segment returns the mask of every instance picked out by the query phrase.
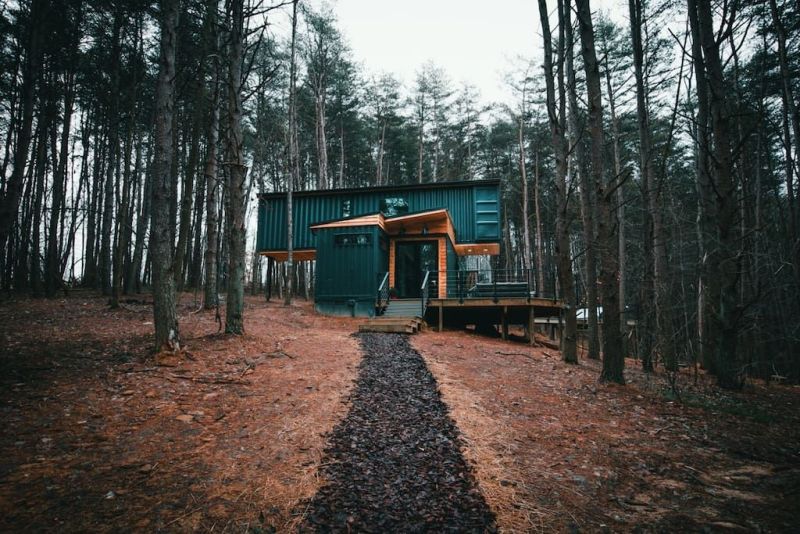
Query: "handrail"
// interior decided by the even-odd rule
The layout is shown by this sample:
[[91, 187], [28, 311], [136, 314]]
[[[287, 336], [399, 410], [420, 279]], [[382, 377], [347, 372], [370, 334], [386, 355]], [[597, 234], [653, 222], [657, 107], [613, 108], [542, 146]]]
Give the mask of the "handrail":
[[388, 302], [389, 294], [389, 289], [388, 285], [389, 277], [388, 271], [383, 277], [382, 281], [379, 285], [377, 292], [377, 297], [376, 308], [382, 309], [387, 306]]
[[424, 278], [421, 287], [421, 317], [424, 318], [425, 316], [428, 303], [429, 284], [430, 272], [426, 270]]

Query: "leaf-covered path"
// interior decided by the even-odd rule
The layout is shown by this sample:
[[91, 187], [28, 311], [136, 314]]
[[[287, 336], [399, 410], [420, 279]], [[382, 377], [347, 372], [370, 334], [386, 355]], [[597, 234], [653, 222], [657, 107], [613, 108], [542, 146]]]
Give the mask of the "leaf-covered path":
[[494, 516], [477, 487], [472, 471], [461, 454], [459, 433], [440, 397], [436, 382], [420, 355], [410, 346], [405, 336], [392, 334], [365, 334], [360, 336], [364, 357], [360, 366], [357, 384], [351, 396], [351, 407], [347, 416], [330, 435], [323, 471], [327, 483], [308, 504], [306, 526], [309, 530], [385, 532], [390, 531], [440, 531], [483, 532], [496, 530]]

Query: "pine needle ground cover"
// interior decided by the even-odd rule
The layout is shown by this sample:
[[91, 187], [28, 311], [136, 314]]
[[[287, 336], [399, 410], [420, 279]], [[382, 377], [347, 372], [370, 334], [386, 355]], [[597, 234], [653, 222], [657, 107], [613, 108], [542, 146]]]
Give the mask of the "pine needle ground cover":
[[[111, 312], [102, 297], [76, 292], [66, 299], [46, 301], [19, 299], [0, 303], [0, 404], [4, 428], [0, 436], [0, 531], [173, 531], [212, 530], [293, 531], [313, 527], [314, 502], [334, 480], [327, 457], [356, 402], [359, 375], [366, 353], [356, 336], [358, 320], [317, 316], [305, 302], [289, 307], [249, 297], [245, 336], [218, 335], [213, 311], [198, 311], [193, 294], [182, 294], [179, 312], [186, 353], [158, 358], [151, 354], [152, 312], [150, 298], [133, 299]], [[488, 506], [489, 527], [509, 532], [566, 530], [599, 531], [751, 530], [790, 531], [800, 519], [800, 387], [753, 382], [739, 393], [722, 393], [700, 373], [696, 385], [690, 372], [679, 377], [681, 400], [672, 397], [663, 376], [646, 377], [628, 360], [625, 387], [598, 385], [599, 363], [582, 360], [578, 367], [563, 364], [557, 351], [452, 331], [424, 333], [404, 340], [422, 357], [409, 372], [427, 384], [420, 390], [441, 400], [435, 419], [452, 423], [453, 462], [462, 462], [470, 476], [466, 491]]]

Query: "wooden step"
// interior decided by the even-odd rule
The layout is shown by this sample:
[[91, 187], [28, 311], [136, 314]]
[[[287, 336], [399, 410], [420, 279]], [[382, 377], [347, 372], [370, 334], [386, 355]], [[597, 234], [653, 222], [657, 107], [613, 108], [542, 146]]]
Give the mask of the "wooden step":
[[372, 319], [359, 325], [359, 332], [406, 333], [412, 335], [423, 328], [424, 323], [420, 318], [380, 317]]

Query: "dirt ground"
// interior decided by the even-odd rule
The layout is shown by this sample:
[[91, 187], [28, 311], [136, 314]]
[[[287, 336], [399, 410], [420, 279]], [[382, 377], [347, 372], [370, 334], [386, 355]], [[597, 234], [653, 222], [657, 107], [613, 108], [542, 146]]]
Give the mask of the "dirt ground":
[[727, 532], [798, 532], [800, 518], [800, 387], [750, 384], [739, 394], [722, 393], [700, 374], [695, 385], [693, 373], [686, 371], [678, 380], [680, 403], [662, 376], [647, 377], [633, 360], [626, 361], [628, 386], [598, 385], [600, 362], [582, 360], [578, 367], [562, 363], [558, 351], [490, 339], [460, 332], [430, 333], [413, 338], [413, 345], [424, 356], [466, 441], [465, 455], [477, 471], [477, 477], [501, 529], [509, 532], [554, 531]]
[[[255, 297], [248, 300], [245, 337], [219, 335], [213, 311], [198, 311], [193, 294], [182, 295], [179, 324], [188, 352], [180, 357], [156, 358], [151, 352], [152, 315], [147, 296], [112, 311], [96, 294], [73, 293], [69, 298], [53, 301], [16, 299], [0, 302], [0, 407], [4, 429], [0, 436], [0, 531], [197, 531], [262, 532], [295, 530], [302, 520], [305, 505], [323, 483], [318, 474], [328, 432], [345, 416], [360, 357], [356, 338], [357, 320], [317, 316], [310, 305], [301, 301], [290, 309]], [[598, 385], [598, 363], [562, 364], [556, 351], [455, 332], [425, 332], [411, 341], [427, 361], [466, 443], [464, 452], [502, 531], [793, 531], [800, 517], [800, 387], [751, 384], [742, 393], [722, 394], [700, 376], [696, 386], [690, 373], [681, 377], [681, 402], [673, 398], [661, 377], [646, 378], [630, 361], [626, 387]]]
[[196, 313], [192, 295], [184, 295], [180, 312], [181, 333], [189, 353], [181, 358], [157, 360], [150, 352], [153, 308], [146, 303], [125, 304], [122, 309], [110, 311], [102, 298], [88, 295], [53, 301], [21, 300], [0, 304], [0, 403], [5, 430], [0, 437], [0, 531], [201, 531], [290, 530], [299, 520], [298, 503], [313, 496], [320, 484], [316, 474], [325, 440], [324, 436], [347, 411], [342, 401], [351, 387], [360, 357], [357, 341], [349, 336], [356, 327], [354, 321], [317, 316], [305, 302], [288, 309], [253, 298], [246, 308], [246, 335], [241, 338], [218, 334], [213, 311]]

